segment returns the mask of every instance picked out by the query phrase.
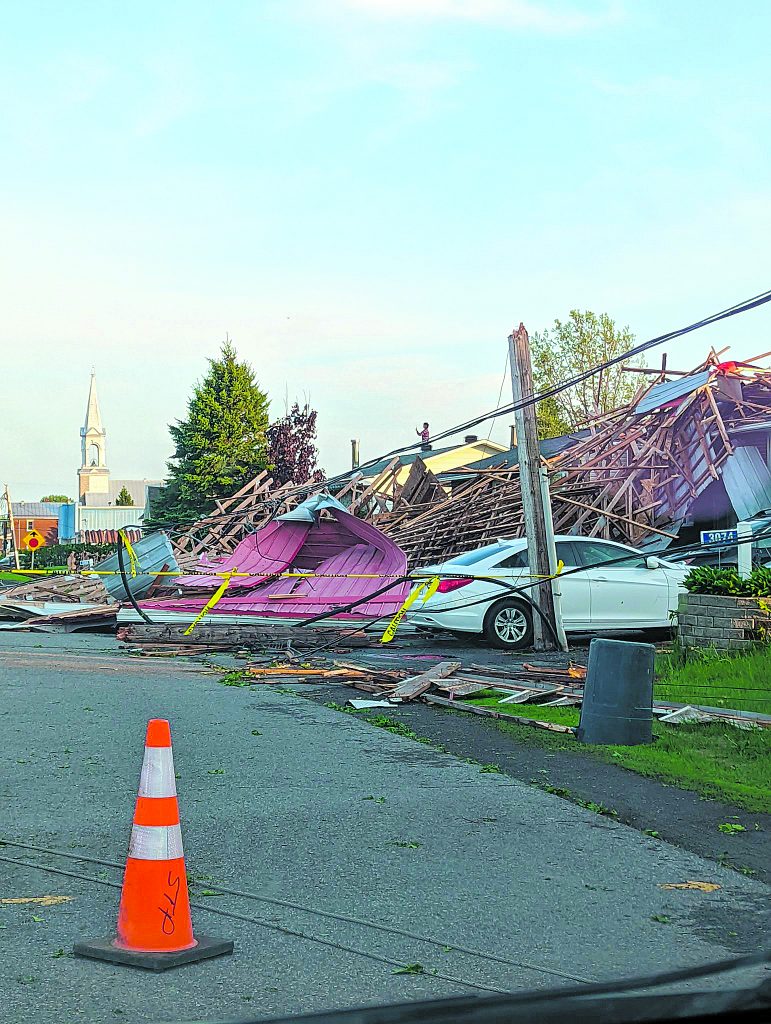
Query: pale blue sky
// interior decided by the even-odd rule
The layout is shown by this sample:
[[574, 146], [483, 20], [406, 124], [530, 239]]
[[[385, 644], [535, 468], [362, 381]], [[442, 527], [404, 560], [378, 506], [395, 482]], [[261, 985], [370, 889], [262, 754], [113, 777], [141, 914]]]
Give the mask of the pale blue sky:
[[[318, 409], [323, 466], [333, 472], [347, 467], [350, 437], [360, 437], [365, 458], [414, 439], [414, 427], [426, 418], [437, 431], [496, 404], [510, 328], [521, 320], [536, 331], [576, 306], [607, 312], [643, 339], [698, 318], [771, 286], [770, 3], [501, 0], [286, 0], [111, 4], [73, 1], [6, 5], [0, 30], [0, 165], [4, 202], [0, 278], [3, 400], [0, 409], [0, 475], [19, 499], [36, 499], [49, 490], [74, 493], [89, 373], [95, 364], [108, 440], [108, 465], [116, 477], [161, 476], [169, 450], [167, 423], [183, 413], [191, 387], [228, 332], [271, 396], [276, 415], [288, 397], [308, 395]], [[771, 313], [765, 308], [669, 346], [670, 365], [689, 366], [723, 343], [740, 359], [771, 349]], [[509, 431], [502, 422], [492, 435], [503, 442]]]

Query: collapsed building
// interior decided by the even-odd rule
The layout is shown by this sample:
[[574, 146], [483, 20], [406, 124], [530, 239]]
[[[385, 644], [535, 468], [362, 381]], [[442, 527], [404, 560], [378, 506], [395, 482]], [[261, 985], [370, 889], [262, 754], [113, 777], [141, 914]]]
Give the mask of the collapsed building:
[[[382, 559], [388, 560], [391, 575], [446, 560], [462, 552], [524, 534], [517, 448], [513, 447], [451, 472], [433, 474], [422, 458], [396, 456], [380, 464], [374, 477], [358, 470], [319, 484], [275, 486], [268, 472], [262, 472], [231, 497], [216, 501], [214, 511], [189, 528], [164, 533], [147, 536], [165, 544], [151, 555], [156, 568], [202, 574], [181, 580], [172, 575], [148, 576], [153, 571], [143, 559], [143, 595], [155, 620], [165, 608], [175, 618], [194, 613], [221, 584], [215, 568], [235, 567], [248, 555], [260, 563], [260, 577], [253, 585], [237, 584], [219, 611], [249, 614], [239, 590], [261, 596], [260, 615], [303, 607], [309, 615], [334, 609], [354, 594], [365, 605], [381, 585]], [[555, 532], [615, 540], [652, 552], [694, 542], [700, 528], [723, 529], [771, 510], [771, 372], [750, 363], [722, 360], [713, 350], [705, 361], [688, 374], [661, 373], [642, 386], [629, 404], [595, 419], [573, 434], [541, 442], [542, 459], [548, 473]], [[321, 564], [333, 581], [343, 565], [355, 564], [359, 579], [312, 590], [302, 579], [274, 586], [265, 554], [262, 538], [295, 536], [307, 514], [330, 542], [324, 550], [302, 546], [280, 565], [318, 572]], [[115, 603], [124, 603], [120, 577], [76, 581], [65, 577], [36, 581], [3, 593], [4, 601], [87, 602], [90, 620], [99, 619], [94, 604], [115, 622]], [[382, 607], [399, 605], [401, 589], [381, 600]], [[49, 605], [37, 613], [62, 613]]]
[[[700, 527], [723, 528], [771, 508], [771, 372], [749, 363], [722, 361], [713, 350], [705, 361], [688, 374], [662, 374], [640, 388], [631, 403], [594, 420], [578, 433], [542, 442], [542, 457], [548, 472], [555, 531], [606, 538], [650, 550], [663, 550], [675, 541], [690, 542]], [[494, 541], [523, 535], [524, 527], [516, 447], [458, 471], [436, 476], [417, 458], [403, 484], [403, 463], [397, 455], [373, 480], [355, 472], [334, 481], [330, 489], [349, 512], [374, 524], [406, 553], [410, 569], [431, 564]], [[241, 539], [317, 491], [320, 485], [274, 487], [264, 472], [175, 541], [178, 561], [190, 566], [204, 554], [230, 554]]]

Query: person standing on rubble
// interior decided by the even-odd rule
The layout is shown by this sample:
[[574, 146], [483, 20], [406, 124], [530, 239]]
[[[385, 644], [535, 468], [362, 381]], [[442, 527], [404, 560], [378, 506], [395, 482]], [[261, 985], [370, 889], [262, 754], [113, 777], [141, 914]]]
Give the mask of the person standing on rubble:
[[429, 444], [430, 436], [429, 423], [424, 421], [422, 430], [417, 428], [416, 427], [416, 432], [421, 439], [423, 449], [427, 449]]

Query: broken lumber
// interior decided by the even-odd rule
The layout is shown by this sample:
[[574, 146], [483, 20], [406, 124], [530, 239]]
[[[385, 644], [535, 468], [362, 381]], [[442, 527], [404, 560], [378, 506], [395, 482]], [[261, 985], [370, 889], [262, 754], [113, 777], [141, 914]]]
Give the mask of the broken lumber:
[[304, 627], [280, 624], [246, 624], [232, 625], [203, 620], [191, 635], [184, 636], [188, 623], [155, 623], [135, 622], [120, 624], [117, 631], [118, 639], [132, 644], [157, 643], [174, 643], [192, 646], [217, 644], [229, 649], [247, 648], [266, 649], [290, 643], [296, 650], [315, 648], [320, 644], [327, 645], [341, 651], [357, 647], [369, 647], [378, 642], [378, 638], [361, 630], [349, 631], [344, 629]]
[[430, 694], [424, 694], [424, 700], [430, 703], [462, 710], [474, 714], [512, 722], [533, 727], [540, 728], [553, 732], [574, 735], [576, 731], [575, 727], [564, 726], [554, 723], [544, 722], [519, 716], [513, 716], [503, 712], [499, 712], [489, 708], [460, 704], [456, 701]]
[[426, 692], [438, 680], [451, 675], [461, 667], [461, 662], [441, 662], [428, 670], [416, 676], [406, 679], [398, 685], [391, 695], [394, 699], [407, 701], [412, 700]]

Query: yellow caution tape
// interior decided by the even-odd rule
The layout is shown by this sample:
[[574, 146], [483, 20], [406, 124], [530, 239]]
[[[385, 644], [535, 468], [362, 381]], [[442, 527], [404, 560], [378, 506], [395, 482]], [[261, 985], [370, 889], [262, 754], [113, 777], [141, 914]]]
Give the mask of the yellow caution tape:
[[191, 634], [197, 625], [219, 601], [228, 588], [236, 570], [232, 573], [227, 573], [223, 582], [188, 628], [183, 635], [187, 636]]
[[[161, 578], [196, 577], [208, 578], [215, 577], [242, 579], [261, 578], [277, 579], [281, 578], [296, 579], [330, 578], [341, 579], [371, 579], [375, 580], [400, 578], [402, 574], [362, 573], [325, 573], [303, 572], [261, 573], [238, 572], [237, 570], [224, 571], [208, 570], [204, 571], [174, 570], [157, 571], [142, 569], [135, 551], [127, 540], [126, 550], [129, 554], [131, 569], [130, 575], [134, 577], [139, 573]], [[96, 577], [119, 576], [120, 570], [99, 570], [39, 569], [18, 569], [19, 576], [39, 576]], [[555, 575], [519, 574], [519, 579], [539, 580], [546, 581], [556, 578], [564, 568], [564, 564], [560, 559]], [[501, 579], [501, 574], [481, 574], [468, 577], [481, 582]], [[452, 579], [454, 575], [446, 578]]]
[[136, 553], [125, 531], [120, 530], [119, 535], [123, 542], [129, 556], [131, 573], [132, 578], [137, 577], [138, 561]]
[[422, 602], [425, 603], [436, 591], [440, 582], [440, 576], [435, 576], [430, 581], [426, 580], [416, 586], [408, 596], [399, 610], [387, 626], [380, 641], [383, 644], [390, 642], [395, 635], [397, 630], [407, 611], [423, 592]]

